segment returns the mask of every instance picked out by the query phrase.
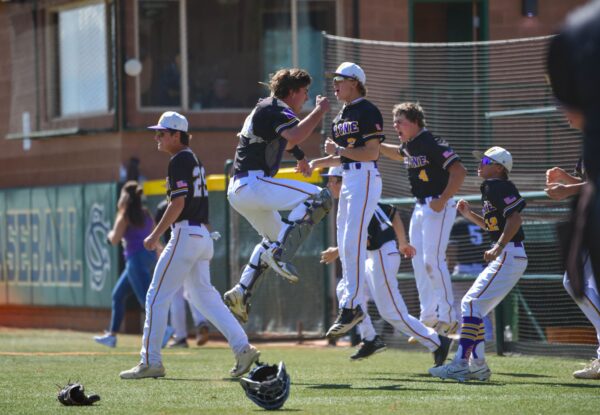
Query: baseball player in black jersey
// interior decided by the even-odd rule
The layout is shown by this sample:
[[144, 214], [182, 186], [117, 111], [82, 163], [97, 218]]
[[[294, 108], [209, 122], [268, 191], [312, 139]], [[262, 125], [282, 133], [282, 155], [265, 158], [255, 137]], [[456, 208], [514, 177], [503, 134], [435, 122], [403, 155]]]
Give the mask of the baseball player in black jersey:
[[[583, 295], [579, 297], [575, 295], [569, 275], [565, 272], [563, 283], [566, 290], [595, 328], [599, 344], [596, 357], [582, 369], [573, 372], [574, 378], [587, 379], [600, 379], [600, 293], [597, 286], [588, 251], [584, 251], [582, 255], [583, 259]], [[558, 167], [554, 167], [546, 172], [546, 186], [545, 191], [551, 199], [562, 200], [578, 194], [586, 183], [587, 179], [582, 157], [576, 164], [574, 175]], [[571, 110], [564, 110], [571, 127], [579, 130], [583, 128], [584, 120], [582, 112]]]
[[[270, 81], [271, 96], [260, 100], [246, 119], [240, 133], [233, 167], [234, 171], [227, 192], [230, 205], [244, 217], [263, 238], [256, 246], [240, 278], [240, 282], [224, 295], [225, 302], [239, 320], [245, 322], [248, 318], [248, 300], [257, 280], [268, 266], [290, 282], [298, 282], [297, 270], [288, 261], [315, 224], [327, 213], [331, 203], [329, 192], [309, 183], [294, 180], [273, 178], [279, 169], [284, 150], [288, 152], [299, 161], [297, 169], [306, 174], [310, 171], [308, 162], [298, 145], [308, 137], [329, 109], [328, 98], [316, 96], [315, 107], [308, 116], [301, 120], [297, 117], [308, 98], [308, 88], [311, 82], [310, 74], [301, 69], [282, 69], [273, 75]], [[279, 215], [282, 210], [291, 210], [286, 220]]]
[[489, 264], [479, 275], [472, 286], [461, 301], [462, 321], [459, 347], [452, 362], [443, 366], [430, 368], [430, 374], [443, 379], [450, 378], [460, 381], [473, 380], [485, 381], [490, 378], [491, 372], [485, 360], [485, 331], [483, 318], [499, 304], [517, 283], [527, 267], [528, 259], [523, 245], [524, 235], [520, 213], [526, 204], [515, 186], [507, 177], [513, 166], [511, 153], [500, 147], [492, 147], [484, 153], [472, 152], [480, 160], [478, 175], [484, 180], [481, 186], [482, 202], [482, 214], [478, 215], [471, 210], [468, 202], [460, 200], [457, 206], [458, 211], [467, 219], [488, 231], [494, 245], [484, 253], [484, 260]]
[[331, 74], [336, 98], [345, 104], [332, 122], [331, 138], [327, 138], [324, 151], [335, 164], [341, 164], [343, 171], [342, 187], [339, 201], [337, 217], [337, 238], [342, 268], [342, 278], [345, 284], [343, 294], [339, 302], [339, 315], [327, 332], [328, 338], [341, 336], [362, 320], [365, 314], [360, 305], [363, 303], [362, 294], [365, 273], [364, 266], [367, 256], [367, 232], [368, 222], [373, 215], [381, 194], [382, 184], [376, 161], [379, 156], [380, 143], [385, 139], [383, 132], [383, 120], [379, 109], [366, 98], [366, 76], [361, 67], [351, 62], [344, 62]]
[[120, 373], [121, 379], [137, 379], [151, 377], [165, 377], [165, 371], [161, 357], [161, 341], [166, 328], [169, 308], [173, 295], [183, 286], [189, 294], [189, 300], [226, 338], [236, 356], [236, 364], [229, 374], [236, 377], [246, 373], [259, 356], [259, 351], [248, 343], [248, 338], [240, 325], [221, 300], [220, 295], [210, 282], [210, 261], [213, 255], [213, 241], [207, 226], [209, 222], [208, 209], [208, 195], [203, 166], [189, 147], [188, 121], [185, 117], [175, 112], [169, 111], [162, 114], [157, 125], [148, 127], [154, 131], [159, 150], [168, 153], [171, 157], [168, 167], [167, 188], [168, 206], [162, 218], [143, 243], [147, 250], [155, 249], [167, 228], [172, 227], [171, 236], [158, 261], [146, 299], [146, 319], [144, 325], [140, 364], [131, 369]]
[[417, 254], [412, 261], [421, 306], [420, 319], [424, 324], [435, 328], [439, 333], [449, 334], [455, 331], [457, 326], [456, 315], [453, 306], [454, 299], [450, 275], [446, 261], [446, 251], [450, 234], [456, 215], [456, 204], [453, 197], [463, 183], [466, 173], [459, 157], [445, 141], [435, 136], [427, 129], [423, 110], [419, 104], [406, 102], [395, 106], [393, 110], [394, 127], [399, 135], [401, 145], [382, 144], [381, 153], [388, 158], [403, 161], [407, 167], [412, 194], [417, 200], [411, 219], [409, 231], [410, 242], [417, 249]]
[[[413, 336], [434, 354], [434, 364], [441, 365], [446, 359], [451, 342], [448, 338], [437, 334], [433, 329], [426, 326], [417, 319], [410, 315], [399, 291], [396, 275], [400, 265], [401, 254], [408, 258], [414, 256], [416, 250], [406, 241], [404, 226], [396, 209], [392, 205], [378, 204], [368, 226], [367, 255], [365, 266], [366, 283], [363, 287], [365, 300], [362, 305], [366, 312], [366, 296], [372, 297], [381, 316], [396, 329], [409, 336]], [[375, 353], [385, 350], [385, 345], [374, 329], [367, 313], [365, 319], [357, 325], [363, 341], [362, 346], [349, 358], [353, 360], [365, 359]], [[338, 198], [341, 191], [343, 169], [339, 166], [331, 168], [324, 176], [328, 176], [328, 186], [334, 198]], [[331, 247], [321, 253], [321, 262], [329, 264], [335, 261], [339, 255], [338, 247]], [[338, 288], [338, 301], [342, 296], [346, 282], [342, 279]]]

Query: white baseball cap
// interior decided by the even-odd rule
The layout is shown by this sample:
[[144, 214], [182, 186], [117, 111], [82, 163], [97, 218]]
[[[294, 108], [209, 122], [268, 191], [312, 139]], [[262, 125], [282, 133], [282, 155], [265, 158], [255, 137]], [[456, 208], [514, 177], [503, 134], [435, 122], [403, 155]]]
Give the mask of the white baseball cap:
[[351, 62], [344, 62], [339, 65], [335, 72], [330, 75], [335, 76], [340, 76], [357, 80], [364, 85], [366, 84], [366, 76], [362, 68], [356, 64]]
[[341, 177], [343, 173], [343, 169], [341, 165], [340, 166], [330, 167], [327, 173], [322, 173], [321, 176], [327, 177], [332, 176]]
[[503, 166], [509, 173], [512, 168], [513, 163], [512, 159], [512, 155], [507, 150], [499, 146], [495, 146], [490, 148], [483, 153], [480, 151], [473, 151], [472, 154], [480, 161], [484, 156]]
[[181, 131], [186, 132], [188, 131], [188, 122], [185, 116], [173, 111], [167, 111], [162, 114], [158, 122], [158, 124], [147, 127], [148, 129], [155, 130], [164, 130], [168, 129]]

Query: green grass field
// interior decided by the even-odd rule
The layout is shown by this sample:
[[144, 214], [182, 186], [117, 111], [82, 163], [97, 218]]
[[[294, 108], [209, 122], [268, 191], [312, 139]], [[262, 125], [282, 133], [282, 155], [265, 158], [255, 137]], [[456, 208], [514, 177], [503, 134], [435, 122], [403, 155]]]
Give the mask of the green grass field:
[[[264, 361], [275, 363], [282, 359], [286, 364], [292, 380], [291, 395], [281, 412], [316, 414], [503, 414], [600, 414], [600, 381], [582, 381], [573, 379], [571, 373], [583, 363], [578, 360], [519, 356], [507, 357], [489, 356], [489, 363], [494, 375], [488, 383], [472, 382], [462, 384], [432, 378], [426, 373], [432, 361], [429, 353], [391, 350], [360, 362], [349, 362], [348, 357], [353, 351], [347, 347], [263, 344], [257, 343]], [[124, 381], [119, 379], [118, 373], [137, 364], [140, 336], [119, 336], [118, 348], [110, 349], [92, 342], [90, 333], [65, 331], [0, 329], [0, 414], [62, 414], [66, 413], [125, 414], [244, 414], [264, 411], [246, 398], [237, 381], [229, 378], [227, 374], [233, 363], [233, 355], [223, 343], [210, 342], [204, 347], [164, 351], [164, 364], [167, 370], [167, 378]], [[69, 379], [83, 382], [87, 391], [100, 394], [102, 400], [93, 407], [64, 407], [56, 400], [57, 384], [65, 384]]]

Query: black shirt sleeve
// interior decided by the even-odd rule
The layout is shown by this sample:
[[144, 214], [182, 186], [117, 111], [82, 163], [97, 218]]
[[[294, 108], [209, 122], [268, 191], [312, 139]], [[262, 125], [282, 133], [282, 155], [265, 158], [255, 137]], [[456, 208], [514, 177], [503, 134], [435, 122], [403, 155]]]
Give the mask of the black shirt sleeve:
[[193, 181], [189, 173], [192, 172], [194, 166], [190, 166], [190, 159], [184, 156], [184, 154], [179, 154], [170, 161], [168, 169], [169, 175], [168, 179], [169, 181], [168, 185], [170, 191], [169, 196], [171, 200], [179, 197], [183, 197], [187, 196], [189, 190], [193, 188]]
[[428, 141], [427, 145], [423, 147], [427, 153], [427, 157], [435, 164], [440, 166], [444, 169], [447, 170], [450, 165], [456, 161], [460, 161], [459, 157], [449, 145], [449, 144], [439, 137], [432, 137], [428, 137]]
[[508, 218], [513, 212], [521, 212], [526, 205], [525, 199], [522, 198], [514, 184], [508, 180], [496, 183], [488, 196], [495, 208], [501, 213], [504, 218]]

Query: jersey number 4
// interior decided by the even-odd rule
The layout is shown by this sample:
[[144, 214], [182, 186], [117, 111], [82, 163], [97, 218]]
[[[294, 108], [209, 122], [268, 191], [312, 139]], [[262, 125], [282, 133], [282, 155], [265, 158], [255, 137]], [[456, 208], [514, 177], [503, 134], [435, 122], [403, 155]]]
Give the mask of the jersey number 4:
[[425, 169], [421, 169], [418, 176], [421, 181], [425, 182], [429, 182], [429, 178], [427, 174]]
[[208, 192], [205, 179], [205, 171], [203, 167], [196, 166], [193, 171], [194, 187], [194, 197], [208, 197]]

